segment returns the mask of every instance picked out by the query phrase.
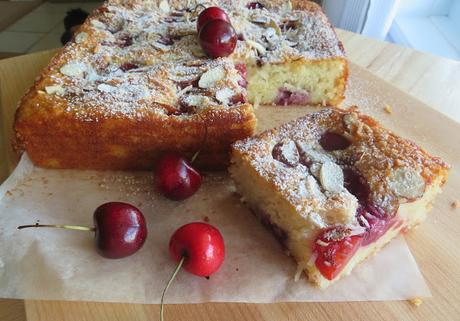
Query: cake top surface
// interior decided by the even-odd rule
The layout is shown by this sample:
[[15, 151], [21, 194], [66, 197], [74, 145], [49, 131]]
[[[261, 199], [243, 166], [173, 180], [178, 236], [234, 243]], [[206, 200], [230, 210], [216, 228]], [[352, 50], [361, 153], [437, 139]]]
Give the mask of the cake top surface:
[[[344, 56], [343, 49], [327, 19], [317, 6], [308, 2], [293, 3], [279, 1], [262, 3], [255, 9], [248, 9], [248, 1], [172, 1], [110, 0], [94, 12], [76, 33], [75, 37], [53, 60], [48, 70], [35, 86], [40, 96], [39, 105], [43, 100], [56, 106], [64, 106], [65, 110], [73, 113], [83, 120], [92, 121], [107, 117], [123, 117], [136, 118], [152, 113], [178, 117], [187, 117], [208, 109], [237, 108], [247, 102], [244, 76], [245, 66], [239, 62], [258, 64], [269, 63], [280, 63], [287, 60], [306, 59], [324, 59]], [[208, 59], [197, 41], [196, 20], [202, 9], [216, 4], [226, 10], [240, 38], [234, 53], [226, 58]]]
[[[427, 187], [435, 181], [444, 179], [444, 175], [449, 166], [438, 158], [431, 156], [413, 143], [398, 136], [383, 128], [374, 120], [357, 112], [355, 107], [345, 111], [334, 109], [328, 109], [308, 115], [274, 129], [235, 143], [232, 148], [241, 154], [261, 176], [270, 181], [296, 209], [300, 215], [311, 218], [319, 227], [323, 228], [331, 224], [349, 224], [359, 226], [355, 213], [359, 207], [371, 208], [371, 212], [381, 216], [391, 216], [395, 214], [400, 204], [417, 200], [423, 196]], [[334, 217], [330, 217], [325, 213], [334, 213]]]

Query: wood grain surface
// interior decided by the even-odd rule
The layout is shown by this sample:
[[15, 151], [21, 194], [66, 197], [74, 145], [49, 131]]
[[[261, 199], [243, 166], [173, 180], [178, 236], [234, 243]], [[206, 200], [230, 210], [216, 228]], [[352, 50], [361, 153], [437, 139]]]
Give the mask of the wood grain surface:
[[[233, 304], [229, 303], [184, 305], [167, 305], [165, 314], [167, 320], [322, 320], [460, 320], [460, 271], [458, 267], [460, 263], [460, 209], [454, 210], [450, 207], [451, 202], [460, 198], [460, 176], [457, 170], [460, 166], [460, 125], [410, 97], [355, 65], [351, 72], [370, 85], [371, 95], [380, 95], [376, 109], [371, 112], [364, 110], [376, 117], [385, 125], [406, 137], [414, 139], [429, 151], [446, 159], [454, 167], [444, 192], [436, 203], [434, 211], [426, 223], [405, 237], [433, 293], [433, 298], [425, 299], [421, 306], [416, 307], [405, 301], [397, 302], [294, 303], [264, 304]], [[452, 118], [460, 122], [460, 63], [424, 54], [408, 49], [372, 40], [347, 32], [339, 31], [351, 61], [365, 68]], [[0, 304], [0, 320], [47, 320], [51, 321], [84, 320], [158, 320], [158, 305], [147, 305], [75, 302], [20, 301], [16, 300], [2, 300]], [[30, 84], [32, 71], [35, 75], [48, 59], [50, 53], [42, 53], [33, 56], [17, 70], [8, 70], [9, 74], [14, 76], [10, 83], [0, 77], [0, 90], [3, 98], [0, 102], [1, 120], [7, 123], [11, 120], [18, 96], [3, 94], [23, 90]], [[0, 62], [0, 74], [7, 68], [18, 68], [17, 64], [5, 64]], [[387, 114], [383, 111], [384, 103], [392, 104], [393, 114]], [[8, 144], [3, 140], [0, 153], [8, 149]], [[258, 117], [272, 117], [267, 113]], [[8, 129], [2, 128], [2, 137]]]

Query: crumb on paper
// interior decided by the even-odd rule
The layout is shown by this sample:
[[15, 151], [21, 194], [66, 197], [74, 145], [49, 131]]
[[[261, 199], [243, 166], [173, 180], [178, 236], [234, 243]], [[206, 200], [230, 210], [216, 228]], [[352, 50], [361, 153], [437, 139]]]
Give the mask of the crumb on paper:
[[208, 216], [204, 216], [203, 219], [204, 222], [209, 222], [210, 220]]
[[420, 306], [423, 302], [423, 300], [422, 299], [417, 297], [418, 298], [415, 298], [409, 299], [409, 301], [412, 305], [416, 307]]
[[458, 200], [456, 200], [451, 203], [451, 207], [452, 209], [456, 209], [460, 207], [460, 201]]
[[13, 196], [13, 193], [11, 191], [7, 190], [5, 194], [8, 196]]
[[393, 110], [391, 106], [387, 104], [384, 106], [384, 111], [389, 114], [391, 114]]

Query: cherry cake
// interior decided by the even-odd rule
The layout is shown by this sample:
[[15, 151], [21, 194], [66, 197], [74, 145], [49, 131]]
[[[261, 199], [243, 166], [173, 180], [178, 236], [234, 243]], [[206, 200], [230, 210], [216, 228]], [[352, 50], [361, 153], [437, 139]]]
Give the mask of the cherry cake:
[[[342, 46], [329, 22], [316, 4], [305, 1], [223, 1], [109, 0], [93, 12], [76, 33], [72, 41], [57, 53], [20, 102], [15, 121], [15, 149], [26, 152], [37, 166], [53, 168], [110, 169], [122, 170], [137, 169], [150, 169], [161, 153], [172, 150], [190, 158], [195, 152], [200, 151], [195, 165], [208, 168], [226, 167], [231, 143], [253, 134], [256, 122], [252, 103], [287, 105], [325, 104], [336, 105], [342, 101], [348, 73], [348, 67]], [[215, 48], [210, 45], [215, 28], [207, 27], [209, 34], [202, 34], [198, 40], [197, 19], [203, 9], [212, 5], [222, 7], [234, 28], [235, 47]], [[219, 21], [213, 21], [217, 26], [231, 28]], [[229, 56], [221, 57], [221, 50], [228, 54], [233, 51]]]
[[354, 106], [347, 111], [330, 108], [310, 114], [279, 127], [235, 143], [232, 147], [230, 172], [244, 203], [271, 229], [276, 237], [298, 263], [299, 272], [304, 271], [311, 282], [320, 287], [326, 287], [339, 278], [350, 273], [356, 265], [377, 251], [401, 232], [405, 232], [425, 219], [434, 199], [447, 179], [449, 166], [440, 159], [432, 156], [419, 147], [383, 128], [373, 119], [358, 112]]

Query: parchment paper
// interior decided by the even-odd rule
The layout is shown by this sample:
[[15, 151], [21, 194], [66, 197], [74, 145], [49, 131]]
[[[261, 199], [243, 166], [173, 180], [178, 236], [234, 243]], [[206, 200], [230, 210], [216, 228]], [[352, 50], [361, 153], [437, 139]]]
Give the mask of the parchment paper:
[[[226, 243], [226, 257], [223, 267], [209, 279], [199, 278], [182, 271], [168, 293], [166, 303], [195, 303], [212, 301], [265, 303], [283, 301], [326, 301], [393, 300], [430, 296], [430, 292], [403, 238], [396, 239], [378, 254], [357, 267], [351, 275], [325, 290], [316, 289], [309, 285], [303, 276], [298, 282], [294, 281], [296, 266], [293, 260], [285, 255], [273, 237], [239, 201], [230, 178], [224, 173], [205, 174], [203, 187], [190, 199], [179, 203], [167, 200], [154, 192], [152, 174], [144, 172], [106, 172], [39, 169], [33, 166], [25, 155], [12, 175], [0, 188], [0, 297], [9, 298], [98, 301], [141, 303], [159, 303], [161, 292], [175, 265], [168, 257], [168, 241], [174, 230], [185, 223], [207, 219], [222, 232]], [[36, 222], [62, 224], [91, 225], [93, 210], [106, 201], [124, 201], [140, 207], [148, 222], [149, 235], [143, 248], [133, 256], [118, 260], [105, 259], [96, 254], [93, 234], [89, 232], [42, 229], [16, 230], [17, 226]]]

